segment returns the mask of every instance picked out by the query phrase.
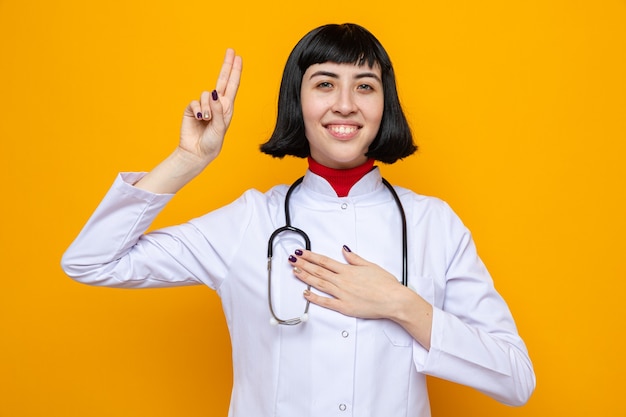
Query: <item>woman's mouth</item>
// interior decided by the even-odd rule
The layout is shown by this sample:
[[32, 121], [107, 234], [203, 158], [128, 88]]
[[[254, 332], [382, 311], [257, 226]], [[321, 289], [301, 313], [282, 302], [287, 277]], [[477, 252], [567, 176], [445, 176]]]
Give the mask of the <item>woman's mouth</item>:
[[351, 137], [355, 135], [359, 129], [359, 127], [355, 125], [327, 125], [326, 128], [334, 137], [343, 138], [347, 138]]

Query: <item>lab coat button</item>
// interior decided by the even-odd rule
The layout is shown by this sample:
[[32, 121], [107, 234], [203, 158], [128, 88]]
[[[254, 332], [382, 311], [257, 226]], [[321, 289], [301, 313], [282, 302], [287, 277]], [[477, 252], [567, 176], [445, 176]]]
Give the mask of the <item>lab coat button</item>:
[[349, 336], [349, 332], [344, 330], [343, 332], [342, 330], [342, 334], [341, 332], [343, 338], [347, 338]]
[[339, 406], [339, 410], [342, 411], [346, 411], [347, 407], [345, 404], [340, 404]]
[[348, 204], [346, 203], [342, 203], [341, 208], [342, 210], [346, 210], [348, 208]]

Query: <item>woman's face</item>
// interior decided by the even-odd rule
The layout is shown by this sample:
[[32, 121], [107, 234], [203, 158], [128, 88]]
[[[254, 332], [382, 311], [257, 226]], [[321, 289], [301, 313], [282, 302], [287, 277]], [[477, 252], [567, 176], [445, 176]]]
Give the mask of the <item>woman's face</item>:
[[317, 162], [330, 168], [341, 169], [353, 168], [362, 164], [367, 160], [365, 154], [378, 132], [382, 119], [384, 100], [380, 68], [377, 64], [372, 68], [366, 65], [342, 64], [328, 62], [311, 65], [303, 76], [301, 88], [301, 103], [306, 137], [309, 143], [311, 157]]

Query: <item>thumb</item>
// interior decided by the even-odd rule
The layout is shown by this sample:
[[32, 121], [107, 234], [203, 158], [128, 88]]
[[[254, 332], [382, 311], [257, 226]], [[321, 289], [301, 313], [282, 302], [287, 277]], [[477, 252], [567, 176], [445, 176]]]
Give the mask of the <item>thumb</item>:
[[346, 245], [343, 246], [343, 251], [344, 257], [349, 264], [352, 265], [359, 266], [363, 266], [369, 264], [366, 260], [362, 258], [358, 255], [351, 251], [351, 249]]

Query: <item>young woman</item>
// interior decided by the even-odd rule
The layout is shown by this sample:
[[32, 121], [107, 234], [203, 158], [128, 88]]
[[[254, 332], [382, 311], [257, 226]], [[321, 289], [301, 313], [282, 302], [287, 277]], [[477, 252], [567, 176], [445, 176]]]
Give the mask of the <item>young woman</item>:
[[507, 307], [478, 256], [470, 233], [445, 202], [387, 184], [374, 162], [393, 163], [417, 150], [397, 96], [393, 69], [387, 53], [373, 35], [357, 24], [325, 25], [308, 33], [295, 47], [286, 64], [280, 89], [276, 129], [260, 150], [276, 157], [291, 155], [308, 158], [309, 170], [293, 186], [279, 185], [264, 193], [251, 189], [229, 205], [181, 225], [145, 233], [155, 216], [179, 189], [196, 176], [217, 157], [232, 116], [243, 60], [228, 49], [215, 90], [190, 103], [184, 114], [179, 145], [169, 157], [149, 173], [122, 173], [63, 258], [63, 269], [77, 281], [95, 285], [135, 288], [204, 284], [218, 291], [231, 335], [234, 375], [230, 416], [430, 416], [425, 374], [471, 386], [511, 406], [525, 404], [535, 387], [533, 367]]

